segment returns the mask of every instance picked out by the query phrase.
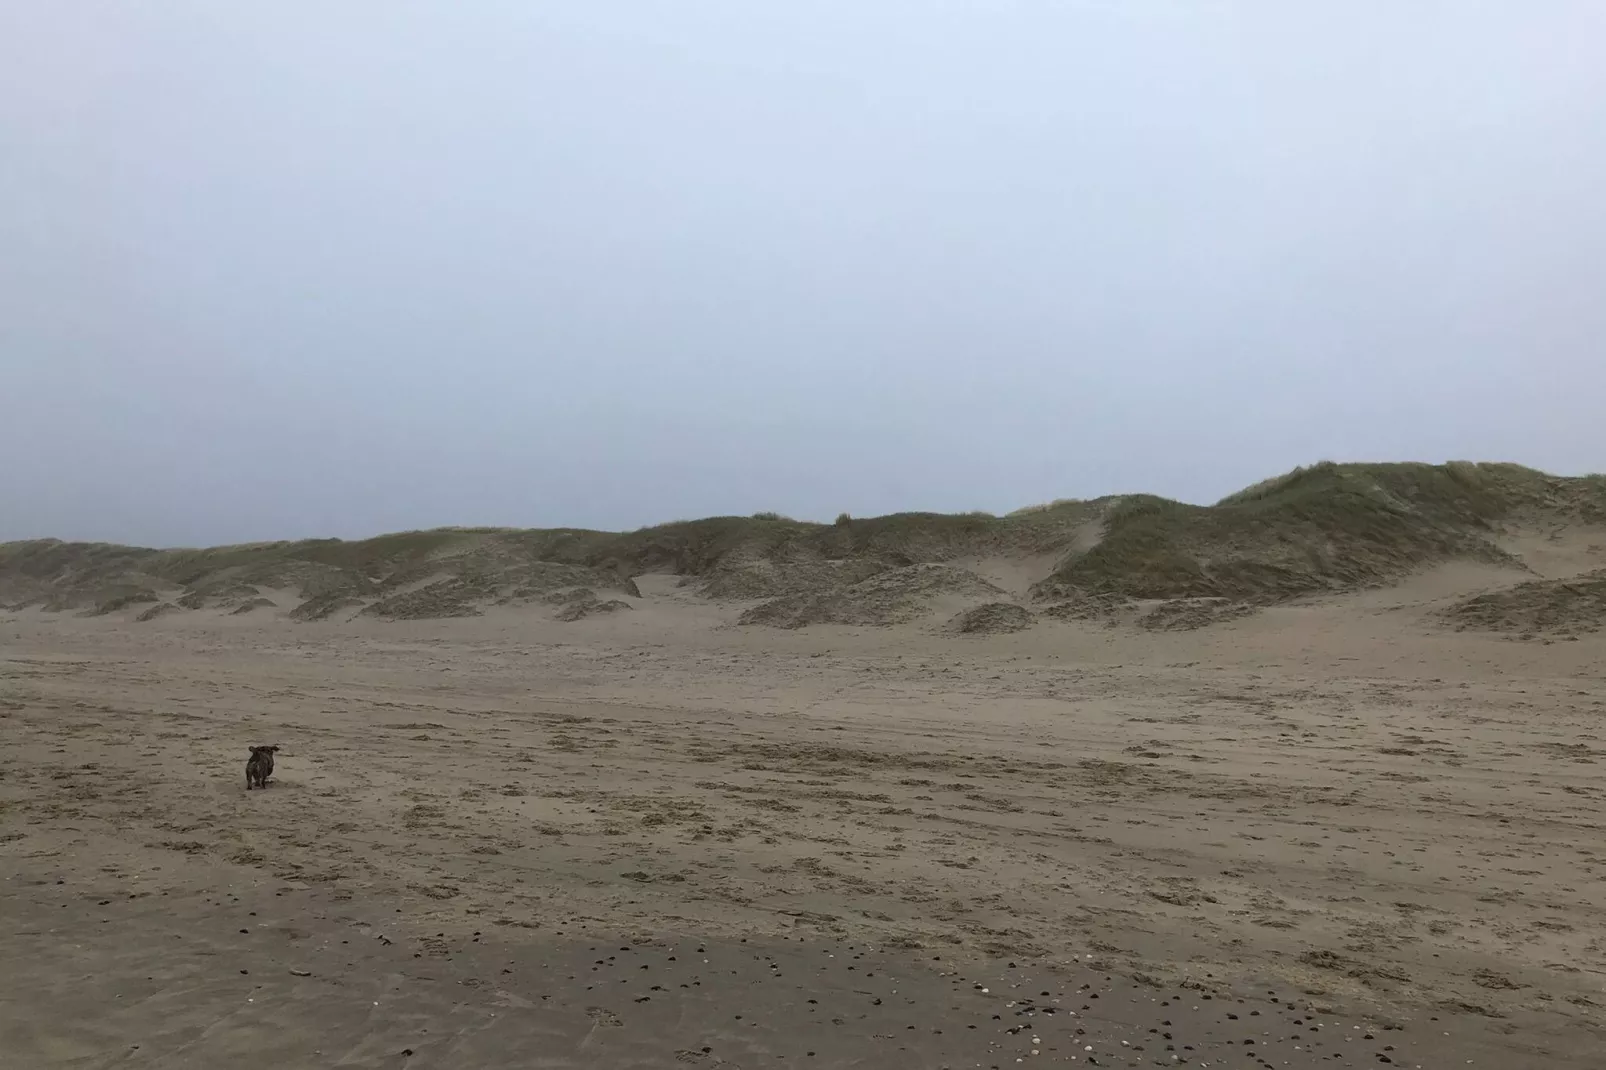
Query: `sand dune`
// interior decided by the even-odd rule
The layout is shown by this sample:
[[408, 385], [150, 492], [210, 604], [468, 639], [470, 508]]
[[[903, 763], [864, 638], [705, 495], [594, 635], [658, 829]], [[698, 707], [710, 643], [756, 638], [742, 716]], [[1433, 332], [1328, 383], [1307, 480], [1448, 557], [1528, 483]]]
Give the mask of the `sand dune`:
[[[701, 574], [660, 533], [644, 552], [662, 568], [516, 566], [524, 594], [476, 594], [473, 616], [373, 614], [444, 582], [417, 560], [407, 585], [296, 566], [250, 580], [222, 575], [192, 607], [147, 558], [144, 588], [116, 563], [117, 592], [86, 605], [60, 585], [0, 617], [0, 957], [0, 1054], [19, 1067], [210, 1067], [247, 1059], [280, 1066], [1006, 1066], [1020, 1061], [1100, 1066], [1598, 1067], [1606, 989], [1606, 919], [1601, 910], [1606, 634], [1576, 624], [1520, 642], [1499, 628], [1458, 630], [1452, 617], [1493, 594], [1519, 607], [1589, 588], [1605, 540], [1596, 526], [1502, 527], [1491, 554], [1453, 555], [1379, 584], [1256, 601], [1205, 593], [1152, 599], [1110, 588], [1032, 593], [1096, 546], [1083, 519], [1023, 536], [966, 519], [962, 537], [899, 530], [904, 549], [949, 555], [830, 582], [833, 613], [873, 611], [864, 623], [741, 624], [756, 605], [816, 606], [784, 588], [807, 570], [764, 566], [746, 588], [733, 560]], [[244, 791], [246, 746], [282, 745], [269, 790]]]
[[[475, 1021], [511, 1053], [547, 1047], [552, 1065], [664, 1065], [702, 1054], [709, 1065], [782, 1065], [813, 1049], [824, 1064], [975, 1065], [1023, 1055], [1014, 1011], [976, 1003], [942, 974], [1003, 979], [1012, 960], [1063, 1003], [1086, 983], [1111, 999], [1080, 1019], [1031, 1019], [1062, 1060], [1087, 1036], [1108, 1065], [1151, 1065], [1126, 1050], [1153, 1028], [1190, 1038], [1199, 1065], [1228, 1047], [1227, 1018], [1173, 1007], [1248, 1001], [1269, 1022], [1295, 1017], [1358, 1024], [1425, 1066], [1444, 1066], [1441, 1031], [1485, 1065], [1591, 1066], [1602, 980], [1597, 903], [1602, 640], [1516, 644], [1435, 626], [1436, 600], [1370, 607], [1359, 597], [1275, 609], [1200, 631], [1173, 633], [1050, 620], [1021, 633], [951, 636], [920, 621], [889, 628], [733, 629], [736, 612], [646, 576], [635, 611], [564, 622], [516, 608], [461, 621], [302, 623], [220, 609], [134, 623], [28, 611], [4, 617], [3, 713], [8, 745], [0, 762], [8, 960], [6, 1047], [45, 1065], [210, 1065], [270, 1037], [290, 1064], [339, 1049], [349, 1065], [389, 1066], [408, 1047], [444, 1066], [499, 1065], [461, 1035]], [[647, 939], [658, 954], [691, 941], [799, 954], [891, 955], [918, 1039], [846, 1008], [859, 990], [763, 988], [769, 960], [744, 960], [669, 1004], [678, 1033], [632, 1003], [589, 993], [576, 941]], [[309, 947], [336, 957], [342, 993], [381, 996], [382, 1014], [327, 1001], [302, 970]], [[271, 789], [244, 794], [244, 746], [262, 740], [284, 745]], [[233, 898], [273, 909], [275, 941], [247, 940]], [[839, 1042], [816, 1038], [810, 1009], [842, 1005]], [[121, 998], [163, 1007], [160, 1030], [117, 1008]], [[519, 962], [515, 986], [468, 953]], [[593, 1005], [628, 1023], [616, 1033], [583, 1016]], [[1302, 1057], [1270, 1031], [1278, 1065]], [[1352, 1046], [1353, 1066], [1386, 1053]]]

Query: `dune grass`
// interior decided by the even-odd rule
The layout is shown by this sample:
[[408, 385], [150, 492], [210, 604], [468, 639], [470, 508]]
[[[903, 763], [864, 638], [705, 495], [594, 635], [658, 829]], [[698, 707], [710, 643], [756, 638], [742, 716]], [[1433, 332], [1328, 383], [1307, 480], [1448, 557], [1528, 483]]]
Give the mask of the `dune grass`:
[[[1322, 590], [1375, 584], [1428, 563], [1454, 556], [1501, 557], [1493, 538], [1498, 525], [1531, 515], [1606, 523], [1606, 475], [1564, 478], [1509, 464], [1337, 464], [1326, 460], [1255, 484], [1206, 507], [1140, 494], [1084, 501], [1062, 499], [1007, 514], [906, 512], [862, 519], [843, 514], [830, 524], [799, 521], [775, 512], [676, 521], [619, 533], [577, 529], [445, 528], [394, 533], [361, 540], [316, 539], [169, 550], [41, 540], [0, 545], [0, 597], [94, 605], [134, 588], [185, 587], [192, 603], [243, 584], [296, 588], [304, 598], [387, 597], [409, 585], [444, 578], [484, 590], [535, 588], [553, 580], [537, 567], [559, 565], [585, 570], [588, 585], [620, 587], [633, 576], [656, 571], [697, 577], [747, 564], [861, 561], [887, 568], [989, 554], [1067, 553], [1067, 558], [1037, 593], [1048, 599], [1074, 592], [1144, 598], [1211, 596], [1265, 602]], [[1102, 521], [1103, 539], [1082, 552], [1089, 523]]]
[[1320, 590], [1357, 587], [1381, 582], [1431, 562], [1458, 556], [1498, 559], [1504, 556], [1492, 539], [1497, 524], [1531, 513], [1588, 517], [1606, 504], [1602, 488], [1587, 480], [1565, 479], [1509, 464], [1339, 464], [1324, 462], [1258, 483], [1211, 506], [1194, 506], [1149, 496], [1128, 497], [1110, 509], [1104, 541], [1057, 571], [1051, 585], [1149, 598], [1220, 596], [1256, 601], [1276, 600]]

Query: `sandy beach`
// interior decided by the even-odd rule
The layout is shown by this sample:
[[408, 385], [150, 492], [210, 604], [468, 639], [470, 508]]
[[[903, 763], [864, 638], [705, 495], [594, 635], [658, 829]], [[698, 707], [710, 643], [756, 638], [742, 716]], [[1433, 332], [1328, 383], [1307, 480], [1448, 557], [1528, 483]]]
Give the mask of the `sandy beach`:
[[1606, 1070], [1606, 178], [1606, 4], [1091, 3], [19, 3], [0, 6], [0, 1070], [1009, 1070], [1019, 1068]]
[[[1483, 566], [1448, 565], [1393, 589], [1307, 600], [1201, 630], [1159, 633], [1071, 620], [1004, 635], [954, 636], [932, 627], [752, 629], [663, 576], [642, 576], [634, 611], [565, 622], [511, 609], [455, 621], [317, 623], [204, 611], [145, 622], [22, 611], [0, 615], [0, 888], [5, 899], [0, 1044], [14, 1066], [212, 1066], [258, 1053], [284, 1066], [1007, 1066], [1020, 1059], [1106, 1065], [1597, 1067], [1603, 987], [1598, 723], [1606, 707], [1606, 644], [1597, 636], [1548, 643], [1458, 632], [1434, 624], [1434, 606], [1491, 580]], [[282, 746], [269, 789], [245, 791], [247, 744]]]

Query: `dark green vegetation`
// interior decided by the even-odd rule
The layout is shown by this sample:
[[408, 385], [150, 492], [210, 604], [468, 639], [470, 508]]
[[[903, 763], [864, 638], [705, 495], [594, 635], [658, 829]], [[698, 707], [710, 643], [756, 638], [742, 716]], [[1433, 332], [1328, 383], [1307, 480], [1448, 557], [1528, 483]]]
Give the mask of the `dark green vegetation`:
[[0, 604], [107, 613], [141, 603], [171, 602], [182, 609], [264, 607], [273, 591], [292, 591], [295, 618], [315, 620], [357, 612], [391, 619], [471, 615], [492, 604], [555, 603], [575, 588], [637, 596], [633, 576], [673, 572], [714, 598], [777, 600], [748, 614], [752, 621], [796, 626], [820, 619], [870, 623], [907, 618], [914, 598], [996, 596], [997, 590], [959, 567], [933, 572], [916, 567], [983, 557], [1058, 557], [1053, 573], [1031, 592], [1038, 601], [1061, 605], [1051, 616], [1078, 616], [1073, 606], [1101, 607], [1126, 599], [1220, 598], [1236, 604], [1266, 604], [1310, 593], [1382, 584], [1433, 563], [1456, 557], [1502, 560], [1496, 539], [1504, 527], [1577, 522], [1606, 524], [1606, 477], [1561, 478], [1513, 465], [1456, 463], [1446, 465], [1321, 463], [1259, 484], [1209, 507], [1142, 495], [1054, 503], [1005, 515], [908, 513], [818, 525], [770, 513], [674, 522], [620, 534], [586, 530], [445, 529], [394, 534], [358, 541], [322, 539], [185, 550], [160, 550], [43, 540], [0, 545]]
[[1606, 627], [1606, 570], [1599, 570], [1566, 580], [1538, 580], [1483, 594], [1461, 601], [1444, 612], [1445, 619], [1459, 629], [1514, 632], [1529, 637], [1543, 634], [1569, 636], [1598, 631]]
[[1147, 496], [1130, 496], [1111, 507], [1103, 540], [1088, 552], [1065, 561], [1039, 590], [1042, 595], [1079, 592], [1110, 593], [1139, 598], [1217, 597], [1266, 604], [1318, 591], [1351, 589], [1384, 583], [1425, 566], [1456, 557], [1501, 561], [1508, 557], [1495, 542], [1503, 527], [1571, 522], [1606, 523], [1606, 477], [1562, 478], [1510, 464], [1317, 464], [1262, 483], [1205, 508]]

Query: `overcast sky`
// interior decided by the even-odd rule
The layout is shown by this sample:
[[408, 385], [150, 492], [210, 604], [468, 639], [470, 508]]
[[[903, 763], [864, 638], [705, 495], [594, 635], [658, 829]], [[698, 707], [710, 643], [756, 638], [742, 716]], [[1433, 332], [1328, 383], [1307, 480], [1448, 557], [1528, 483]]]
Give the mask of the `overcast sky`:
[[1142, 490], [1202, 502], [1300, 463], [1326, 459], [1510, 459], [1569, 474], [1606, 468], [1606, 3], [1580, 1], [808, 0], [365, 2], [0, 0], [0, 538], [49, 535], [171, 545], [474, 524], [628, 527], [674, 518], [772, 509], [816, 520], [910, 509], [1001, 511], [1048, 499]]

